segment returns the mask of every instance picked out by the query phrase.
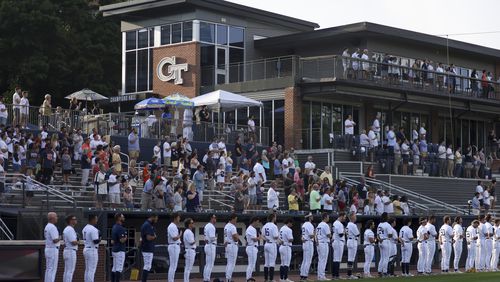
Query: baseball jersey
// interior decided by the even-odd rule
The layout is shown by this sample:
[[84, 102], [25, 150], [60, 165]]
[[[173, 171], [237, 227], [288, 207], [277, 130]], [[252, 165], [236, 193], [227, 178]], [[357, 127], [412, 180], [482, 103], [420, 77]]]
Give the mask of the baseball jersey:
[[389, 234], [392, 234], [392, 227], [389, 223], [385, 222], [381, 222], [378, 226], [377, 231], [377, 235], [381, 241], [388, 239], [389, 239]]
[[493, 225], [489, 222], [485, 222], [485, 224], [484, 224], [486, 227], [486, 231], [488, 235], [487, 234], [487, 239], [491, 239], [493, 236]]
[[153, 236], [157, 235], [154, 227], [151, 221], [147, 219], [141, 227], [141, 251], [144, 252], [152, 252], [154, 251], [154, 247], [155, 245], [154, 240], [147, 240], [147, 235]]
[[217, 242], [216, 229], [214, 225], [210, 222], [206, 224], [204, 228], [204, 237], [207, 244], [216, 244]]
[[463, 243], [463, 229], [461, 225], [459, 224], [455, 224], [453, 227], [453, 238], [455, 242]]
[[470, 225], [466, 230], [466, 237], [467, 243], [471, 244], [469, 243], [475, 244], [478, 237], [477, 229], [472, 225]]
[[127, 232], [125, 228], [120, 224], [115, 224], [112, 228], [112, 236], [113, 244], [112, 251], [115, 252], [125, 251], [125, 244], [120, 242], [120, 239], [124, 238], [127, 236]]
[[191, 229], [186, 229], [183, 234], [183, 240], [185, 248], [186, 249], [195, 249], [196, 247], [196, 243], [194, 234]]
[[65, 227], [65, 228], [63, 231], [63, 238], [65, 245], [65, 249], [71, 249], [76, 250], [78, 249], [78, 245], [73, 245], [72, 242], [77, 241], [77, 235], [73, 227], [69, 225]]
[[328, 243], [330, 242], [331, 232], [330, 228], [326, 222], [322, 221], [323, 222], [320, 222], [316, 228], [316, 238], [318, 243]]
[[407, 243], [412, 241], [414, 237], [413, 236], [413, 232], [411, 228], [408, 226], [406, 225], [401, 228], [399, 233], [399, 237], [403, 242]]
[[500, 243], [500, 226], [494, 226], [494, 235], [493, 237], [496, 243]]
[[56, 226], [54, 224], [50, 223], [48, 223], [45, 228], [44, 230], [45, 244], [46, 248], [55, 248], [60, 246], [60, 242], [56, 243], [53, 242], [53, 240], [55, 240], [59, 238], [59, 233]]
[[421, 224], [417, 230], [417, 238], [418, 242], [423, 242], [428, 240], [425, 237], [426, 234], [428, 234], [428, 231], [426, 226], [423, 226]]
[[95, 248], [99, 245], [97, 244], [99, 243], [95, 244], [94, 241], [99, 240], [99, 233], [98, 229], [94, 226], [90, 224], [87, 224], [84, 228], [82, 232], [83, 233], [84, 245], [87, 249], [87, 247], [91, 248]]
[[333, 235], [333, 240], [335, 241], [339, 240], [340, 241], [345, 241], [345, 233], [343, 224], [338, 220], [337, 220], [333, 223], [333, 227], [332, 231]]
[[258, 246], [259, 244], [259, 242], [254, 240], [258, 238], [258, 233], [256, 229], [256, 228], [251, 225], [246, 229], [245, 235], [246, 239], [246, 241], [248, 246]]
[[370, 229], [366, 229], [364, 232], [364, 245], [373, 245], [375, 244], [370, 242], [370, 238], [375, 239], [375, 235], [373, 231]]
[[358, 240], [360, 233], [358, 228], [356, 224], [352, 222], [348, 222], [346, 230], [347, 238], [351, 240]]
[[398, 233], [395, 228], [394, 228], [391, 226], [390, 234], [392, 234], [392, 238], [391, 239], [392, 243], [397, 244], [398, 240]]
[[179, 232], [178, 228], [174, 222], [170, 223], [167, 229], [167, 234], [168, 244], [180, 244], [180, 238], [174, 240], [174, 237], [178, 237], [179, 236]]
[[439, 236], [440, 236], [443, 243], [451, 243], [451, 242], [453, 235], [453, 230], [451, 226], [447, 224], [445, 224], [440, 228], [439, 232]]
[[291, 229], [286, 225], [283, 225], [279, 231], [279, 238], [282, 243], [281, 244], [285, 246], [291, 246], [293, 242], [293, 233]]
[[438, 235], [434, 225], [430, 223], [427, 223], [426, 228], [427, 229], [429, 233], [429, 237], [428, 241], [432, 242], [433, 240], [434, 242], [437, 236]]
[[485, 224], [481, 223], [478, 227], [477, 231], [479, 240], [485, 240], [487, 235], [487, 229]]
[[237, 240], [236, 242], [233, 238], [234, 233], [235, 234], [237, 234], [237, 230], [235, 226], [230, 222], [229, 222], [225, 225], [224, 230], [224, 240], [226, 243], [233, 244], [237, 244]]
[[269, 222], [265, 224], [262, 229], [263, 235], [266, 242], [267, 243], [276, 243], [279, 236], [278, 228], [277, 228], [276, 224], [272, 223], [273, 222]]
[[312, 241], [312, 238], [314, 234], [314, 227], [311, 222], [305, 222], [302, 226], [302, 241]]

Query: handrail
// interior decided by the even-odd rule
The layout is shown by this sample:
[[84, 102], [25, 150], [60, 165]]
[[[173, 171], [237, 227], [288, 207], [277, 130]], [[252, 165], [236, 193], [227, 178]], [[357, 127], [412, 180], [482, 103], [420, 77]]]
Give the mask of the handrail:
[[[129, 155], [126, 154], [122, 152], [121, 152], [118, 154], [125, 156], [127, 161], [126, 163], [127, 167], [127, 173], [129, 176], [130, 172], [130, 159]], [[123, 166], [123, 162], [121, 162], [122, 164]]]
[[3, 220], [4, 219], [0, 218], [0, 231], [6, 236], [8, 240], [12, 240], [14, 239], [14, 235], [13, 234], [6, 224]]

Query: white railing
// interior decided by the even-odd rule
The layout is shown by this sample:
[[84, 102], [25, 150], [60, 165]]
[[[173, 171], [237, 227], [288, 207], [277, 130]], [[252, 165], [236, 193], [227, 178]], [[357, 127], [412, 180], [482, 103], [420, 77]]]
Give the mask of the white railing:
[[0, 230], [5, 237], [9, 240], [13, 240], [14, 238], [14, 236], [10, 229], [8, 227], [3, 220], [3, 219], [0, 218]]

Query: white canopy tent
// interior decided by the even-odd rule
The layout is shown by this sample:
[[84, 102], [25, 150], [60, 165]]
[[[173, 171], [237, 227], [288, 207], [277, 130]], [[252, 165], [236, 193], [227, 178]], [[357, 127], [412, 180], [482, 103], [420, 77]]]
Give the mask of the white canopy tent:
[[262, 102], [258, 101], [236, 94], [227, 91], [221, 90], [217, 90], [191, 99], [195, 106], [206, 106], [213, 111], [219, 111], [223, 112], [245, 107], [262, 107]]

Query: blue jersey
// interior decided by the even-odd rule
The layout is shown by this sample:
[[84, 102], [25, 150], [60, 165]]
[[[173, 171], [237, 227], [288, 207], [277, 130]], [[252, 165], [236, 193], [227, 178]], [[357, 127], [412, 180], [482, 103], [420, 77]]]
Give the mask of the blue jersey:
[[125, 243], [121, 243], [119, 239], [125, 238], [127, 235], [127, 230], [120, 224], [115, 224], [112, 229], [112, 237], [113, 243], [112, 252], [118, 252], [125, 251]]
[[147, 219], [143, 225], [142, 224], [141, 231], [141, 236], [142, 242], [141, 246], [142, 252], [152, 252], [154, 251], [154, 247], [155, 245], [153, 240], [150, 241], [146, 239], [148, 234], [153, 236], [156, 234], [155, 229], [151, 222]]

